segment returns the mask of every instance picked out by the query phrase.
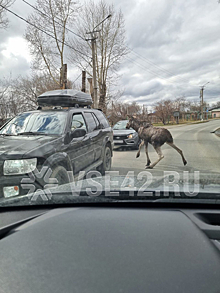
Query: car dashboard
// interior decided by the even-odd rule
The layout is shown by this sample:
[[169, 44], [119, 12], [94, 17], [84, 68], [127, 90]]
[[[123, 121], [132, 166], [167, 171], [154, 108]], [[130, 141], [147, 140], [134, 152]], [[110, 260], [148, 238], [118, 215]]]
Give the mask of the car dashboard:
[[0, 292], [78, 292], [82, 293], [93, 292], [172, 292], [203, 293], [220, 292], [220, 210], [214, 209], [190, 209], [133, 207], [114, 206], [110, 207], [86, 207], [80, 206], [49, 209], [36, 209], [5, 212], [1, 211], [0, 246]]

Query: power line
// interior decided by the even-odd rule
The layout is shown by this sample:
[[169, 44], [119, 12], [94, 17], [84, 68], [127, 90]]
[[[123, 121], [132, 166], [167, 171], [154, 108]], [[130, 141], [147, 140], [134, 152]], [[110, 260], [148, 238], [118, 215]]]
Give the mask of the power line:
[[[79, 75], [73, 82], [74, 83], [79, 79], [82, 74], [82, 71]], [[90, 63], [84, 68], [84, 72], [85, 70], [88, 74], [87, 69], [88, 67], [92, 65]]]
[[172, 75], [174, 74], [170, 72], [154, 63], [145, 57], [136, 52], [132, 49], [129, 47], [127, 47], [130, 51], [138, 56], [143, 60], [150, 64], [156, 68], [158, 68], [160, 70], [165, 72], [167, 74]]
[[155, 76], [164, 80], [166, 80], [171, 83], [175, 83], [169, 80], [169, 79], [162, 76], [146, 67], [142, 64], [141, 64], [137, 61], [132, 59], [131, 57], [125, 56], [125, 58], [130, 60], [130, 61], [138, 66], [144, 70], [150, 73]]
[[186, 83], [190, 82], [186, 79], [181, 77], [177, 77], [173, 76], [173, 73], [167, 70], [153, 62], [147, 58], [136, 52], [134, 50], [127, 46], [127, 47], [131, 52], [131, 53], [135, 54], [141, 58], [141, 59], [157, 69], [158, 69], [169, 75], [171, 75], [170, 79], [171, 78], [173, 77], [175, 78], [183, 81], [184, 82], [188, 82]]
[[[34, 9], [40, 13], [45, 17], [47, 17], [50, 21], [50, 17], [39, 9], [31, 4], [25, 0], [22, 0], [22, 1]], [[70, 29], [66, 27], [66, 30], [77, 36], [85, 41], [85, 38], [84, 38], [80, 35], [76, 33]], [[55, 23], [61, 26], [63, 26], [62, 23], [57, 22], [59, 21], [54, 20]], [[57, 17], [58, 20], [62, 21], [63, 20]]]
[[4, 6], [0, 4], [1, 7], [6, 10], [10, 13], [22, 20], [30, 25], [34, 27], [45, 34], [54, 39], [58, 42], [61, 43], [77, 52], [84, 55], [89, 58], [91, 57], [89, 56], [84, 54], [78, 50], [68, 44], [67, 43], [56, 38], [52, 35], [45, 31], [41, 28], [40, 28], [34, 24], [20, 16], [14, 12]]
[[[65, 42], [55, 38], [55, 37], [36, 25], [27, 20], [22, 17], [4, 6], [0, 4], [1, 7], [6, 10], [10, 13], [17, 17], [23, 21], [34, 27], [45, 34], [61, 43], [79, 53], [84, 55], [89, 58], [91, 57], [87, 55], [76, 49]], [[171, 81], [168, 78], [160, 76], [154, 71], [147, 68], [142, 64], [138, 63], [138, 61], [134, 61], [134, 60], [126, 56], [126, 58], [130, 59], [130, 61], [137, 65], [141, 68], [147, 71], [155, 76], [163, 79], [166, 80], [171, 83], [175, 83]], [[127, 46], [127, 48], [133, 52], [135, 54], [141, 57], [141, 59], [147, 62], [157, 68], [172, 75], [174, 75], [172, 73], [168, 71], [157, 65], [148, 59], [139, 54]], [[48, 16], [37, 8], [26, 1], [25, 0], [21, 0], [25, 3], [35, 9], [43, 15], [49, 18]], [[84, 40], [86, 40], [85, 39], [71, 30], [67, 28], [70, 32]], [[180, 79], [188, 82], [188, 80], [180, 78], [178, 79]], [[58, 24], [62, 26], [63, 25], [56, 21], [54, 21]], [[80, 74], [77, 78], [76, 80], [82, 75]]]
[[185, 83], [189, 83], [189, 80], [186, 79], [181, 77], [176, 76], [175, 77], [173, 73], [169, 72], [161, 67], [160, 67], [146, 58], [139, 54], [134, 51], [131, 52], [135, 54], [138, 56], [144, 61], [151, 65], [152, 66], [157, 70], [159, 70], [163, 72], [167, 75], [167, 74], [170, 75], [166, 77], [166, 79], [173, 78], [177, 79]]
[[[138, 53], [134, 51], [134, 50], [127, 46], [127, 47], [132, 53], [137, 55], [138, 56], [143, 60], [147, 62], [149, 64], [162, 71], [166, 73], [167, 74], [172, 75], [174, 74], [165, 69], [159, 66], [145, 57], [144, 57]], [[36, 7], [31, 4], [25, 0], [21, 0], [25, 3], [40, 13], [45, 17], [46, 17], [50, 20], [52, 19], [46, 14]], [[80, 35], [76, 33], [70, 29], [66, 27], [66, 30], [77, 36], [83, 40], [87, 40], [84, 38]], [[188, 80], [178, 77], [174, 77], [180, 79], [186, 82], [188, 82]], [[62, 26], [62, 24], [55, 20], [54, 21], [55, 23], [61, 26]], [[59, 18], [56, 18], [61, 21], [63, 21]]]
[[[137, 65], [137, 66], [143, 70], [144, 70], [161, 79], [168, 81], [169, 83], [176, 84], [176, 82], [173, 82], [168, 79], [158, 75], [158, 74], [150, 70], [142, 64], [138, 63], [137, 61], [130, 58], [131, 57], [126, 56], [125, 58], [129, 60], [133, 63]], [[189, 96], [198, 96], [198, 94], [195, 95], [195, 94]], [[179, 87], [183, 87], [181, 86], [179, 85]]]
[[[173, 73], [159, 66], [150, 60], [138, 53], [134, 51], [134, 50], [127, 46], [127, 47], [132, 53], [137, 55], [138, 56], [143, 60], [152, 66], [153, 66], [157, 69], [158, 69], [163, 72], [172, 76], [169, 78], [172, 78], [173, 76]], [[36, 7], [31, 4], [25, 0], [21, 0], [25, 3], [40, 13], [45, 17], [46, 17], [50, 20], [52, 19], [46, 14]], [[83, 40], [87, 40], [84, 38], [80, 35], [76, 33], [70, 29], [66, 27], [66, 30], [77, 36]], [[183, 81], [188, 83], [189, 82], [188, 80], [181, 77], [174, 77], [175, 78]], [[54, 21], [55, 23], [61, 26], [63, 26], [62, 24], [55, 20]], [[56, 18], [61, 21], [63, 21], [59, 18]], [[77, 51], [76, 48], [75, 50]]]
[[[61, 41], [58, 39], [57, 39], [52, 35], [45, 31], [29, 21], [25, 19], [9, 9], [0, 4], [0, 6], [15, 16], [24, 21], [30, 25], [34, 27], [47, 35], [61, 43], [62, 43], [68, 47], [76, 51], [81, 54], [83, 54], [83, 53], [71, 46], [65, 42]], [[79, 79], [82, 74], [81, 72], [80, 75], [72, 82], [74, 83]], [[90, 64], [90, 63], [86, 66], [85, 70], [87, 69]], [[84, 54], [86, 57], [91, 58], [90, 56]], [[21, 0], [23, 1], [25, 0]]]
[[81, 72], [79, 75], [73, 82], [74, 83], [79, 79], [82, 74]]

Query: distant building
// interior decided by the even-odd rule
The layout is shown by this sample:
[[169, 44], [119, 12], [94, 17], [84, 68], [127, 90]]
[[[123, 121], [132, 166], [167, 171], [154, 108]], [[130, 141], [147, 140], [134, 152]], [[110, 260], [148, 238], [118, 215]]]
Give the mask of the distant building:
[[187, 111], [189, 112], [181, 113], [181, 118], [188, 121], [188, 120], [192, 120], [195, 121], [199, 119], [199, 115], [198, 111]]
[[220, 108], [214, 108], [208, 111], [212, 112], [211, 113], [212, 118], [220, 118]]

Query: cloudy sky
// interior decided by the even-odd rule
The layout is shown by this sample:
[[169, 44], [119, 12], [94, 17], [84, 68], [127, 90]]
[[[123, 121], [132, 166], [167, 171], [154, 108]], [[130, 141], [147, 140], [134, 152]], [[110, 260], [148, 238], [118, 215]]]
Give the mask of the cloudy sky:
[[[220, 99], [220, 5], [217, 0], [150, 0], [105, 0], [109, 3], [114, 3], [116, 10], [120, 9], [124, 15], [126, 28], [126, 42], [131, 51], [121, 63], [120, 72], [119, 88], [124, 90], [122, 101], [135, 101], [148, 106], [161, 99], [185, 96], [189, 100], [199, 101], [200, 86], [208, 82], [204, 94], [204, 99], [211, 104]], [[8, 15], [10, 23], [7, 30], [0, 30], [0, 78], [7, 77], [10, 73], [13, 77], [30, 73], [31, 58], [29, 54], [28, 46], [23, 37], [26, 24], [12, 15]], [[30, 7], [20, 0], [16, 1], [10, 9], [25, 18], [31, 11]], [[68, 75], [72, 80], [80, 74], [75, 70], [71, 70]], [[33, 5], [35, 0], [29, 0]]]

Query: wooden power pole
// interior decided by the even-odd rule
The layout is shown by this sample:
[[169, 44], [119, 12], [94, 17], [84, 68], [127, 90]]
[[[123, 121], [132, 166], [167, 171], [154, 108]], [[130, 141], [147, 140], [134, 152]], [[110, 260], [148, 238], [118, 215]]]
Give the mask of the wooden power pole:
[[97, 85], [96, 68], [96, 60], [95, 56], [96, 46], [96, 37], [94, 37], [94, 33], [91, 33], [92, 52], [92, 56], [93, 70], [93, 94], [94, 104], [94, 108], [98, 108], [98, 102], [97, 89]]
[[84, 92], [86, 92], [86, 71], [82, 71], [82, 87], [81, 91]]
[[63, 89], [67, 89], [67, 64], [63, 64], [63, 65], [60, 69], [60, 88]]
[[[90, 86], [90, 93], [92, 97], [94, 103], [94, 98], [93, 93], [94, 95], [93, 88], [93, 79], [91, 78], [87, 78], [88, 81]], [[93, 105], [94, 107], [94, 104]]]
[[204, 103], [203, 94], [205, 86], [209, 83], [211, 82], [208, 82], [202, 86], [201, 87], [200, 93], [201, 105], [201, 120], [203, 120], [203, 115], [204, 117], [203, 113], [204, 109], [203, 110]]
[[[101, 30], [96, 30], [97, 27], [112, 16], [110, 13], [106, 18], [103, 19], [100, 23], [95, 26], [91, 32], [88, 32], [86, 33], [91, 35], [91, 39], [92, 54], [93, 72], [93, 94], [94, 108], [98, 108], [98, 103], [97, 86], [96, 67], [97, 60], [96, 59], [96, 53], [95, 55], [96, 49], [96, 42], [97, 36], [96, 38], [95, 33], [100, 31]], [[90, 39], [86, 39], [87, 41]]]
[[201, 120], [203, 120], [203, 102], [204, 104], [203, 99], [203, 95], [204, 87], [202, 87], [200, 91], [201, 107]]

